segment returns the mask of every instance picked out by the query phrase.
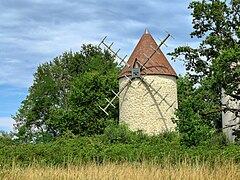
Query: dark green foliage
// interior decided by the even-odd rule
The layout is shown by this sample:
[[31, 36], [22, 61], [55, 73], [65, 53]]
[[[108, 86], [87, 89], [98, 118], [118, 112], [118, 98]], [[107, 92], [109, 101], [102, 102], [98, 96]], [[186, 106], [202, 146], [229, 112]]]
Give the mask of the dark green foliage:
[[240, 12], [240, 5], [239, 0], [233, 2], [233, 4], [229, 4], [229, 1], [213, 0], [206, 0], [202, 1], [194, 1], [190, 3], [189, 8], [193, 10], [191, 14], [193, 18], [192, 22], [194, 31], [189, 35], [193, 38], [198, 38], [202, 41], [198, 48], [194, 48], [187, 46], [182, 46], [175, 49], [173, 53], [170, 53], [174, 59], [180, 59], [184, 61], [186, 65], [186, 69], [192, 79], [196, 82], [200, 82], [203, 77], [207, 77], [211, 75], [211, 71], [212, 61], [220, 56], [222, 50], [226, 49], [224, 48], [230, 49], [236, 46], [239, 42], [240, 17], [239, 10]]
[[[189, 35], [193, 38], [199, 38], [201, 41], [198, 48], [194, 48], [187, 46], [182, 46], [175, 49], [170, 55], [172, 55], [172, 59], [179, 59], [185, 62], [188, 77], [193, 80], [194, 84], [200, 83], [202, 86], [202, 81], [206, 81], [209, 86], [209, 92], [214, 91], [217, 95], [221, 95], [221, 88], [224, 88], [230, 96], [236, 89], [235, 84], [239, 84], [238, 74], [239, 62], [239, 46], [240, 42], [239, 38], [240, 20], [240, 4], [239, 0], [231, 2], [231, 5], [229, 1], [213, 0], [205, 0], [203, 1], [194, 1], [190, 3], [189, 8], [193, 10], [191, 14], [193, 18], [192, 22], [194, 31]], [[234, 68], [231, 67], [232, 63], [238, 64]]]
[[[109, 119], [104, 118], [106, 116], [103, 111], [99, 109], [98, 105], [105, 106], [106, 102], [105, 98], [113, 95], [110, 90], [112, 88], [117, 89], [118, 85], [116, 74], [116, 72], [109, 73], [105, 75], [95, 71], [82, 74], [82, 76], [74, 79], [70, 84], [71, 86], [67, 97], [67, 101], [69, 102], [67, 110], [62, 108], [55, 107], [51, 109], [51, 113], [56, 114], [53, 118], [49, 118], [49, 123], [54, 129], [58, 129], [60, 134], [64, 133], [66, 130], [70, 130], [73, 134], [83, 136], [95, 134], [101, 134], [106, 126], [111, 124], [114, 120], [116, 121], [118, 117], [118, 111], [113, 108], [109, 108]], [[113, 102], [117, 108], [118, 105], [118, 101]]]
[[[222, 142], [223, 138], [219, 137], [199, 146], [195, 146], [190, 148], [180, 144], [177, 134], [173, 132], [164, 133], [157, 136], [148, 136], [138, 132], [132, 132], [124, 125], [116, 126], [118, 125], [113, 125], [105, 130], [104, 134], [87, 137], [75, 137], [69, 138], [59, 137], [56, 141], [43, 144], [42, 143], [36, 144], [14, 144], [7, 146], [0, 146], [0, 165], [11, 166], [13, 162], [21, 166], [28, 166], [35, 163], [42, 165], [54, 165], [59, 166], [76, 165], [82, 163], [94, 162], [101, 163], [106, 161], [121, 162], [145, 162], [163, 164], [166, 160], [173, 164], [183, 161], [187, 158], [194, 163], [195, 161], [213, 163], [217, 161], [224, 164], [227, 160], [233, 160], [239, 163], [240, 161], [240, 146], [236, 145], [223, 145]], [[110, 132], [112, 132], [112, 136], [110, 136]]]
[[177, 129], [180, 134], [180, 139], [182, 143], [188, 146], [198, 145], [211, 138], [217, 131], [215, 130], [221, 127], [221, 115], [219, 112], [211, 113], [205, 113], [210, 111], [219, 107], [213, 100], [212, 102], [212, 97], [214, 97], [214, 93], [209, 93], [207, 85], [202, 80], [202, 86], [194, 86], [194, 82], [190, 79], [188, 75], [184, 76], [186, 77], [181, 77], [181, 75], [177, 81], [178, 89], [178, 108], [176, 112], [177, 119], [172, 120], [177, 124]]
[[[105, 98], [111, 98], [113, 94], [110, 94], [110, 89], [117, 91], [118, 87], [117, 77], [119, 73], [119, 69], [117, 68], [111, 55], [106, 51], [103, 52], [98, 48], [91, 45], [83, 45], [81, 50], [78, 52], [66, 52], [52, 61], [40, 65], [34, 75], [34, 80], [33, 84], [29, 89], [29, 93], [14, 117], [16, 122], [15, 127], [19, 140], [25, 142], [34, 142], [38, 141], [47, 142], [58, 136], [61, 136], [67, 133], [71, 133], [75, 135], [89, 135], [102, 133], [105, 127], [114, 120], [118, 119], [118, 110], [113, 108], [109, 108], [109, 118], [101, 119], [105, 116], [97, 105], [105, 106], [106, 102]], [[115, 104], [117, 107], [117, 100]]]
[[[212, 88], [217, 88], [222, 87], [225, 91], [225, 93], [235, 98], [236, 99], [240, 99], [240, 91], [239, 87], [240, 79], [240, 65], [239, 67], [240, 59], [240, 49], [239, 45], [237, 45], [231, 48], [226, 48], [224, 49], [219, 57], [213, 60], [211, 68], [212, 73], [210, 77], [211, 81]], [[219, 92], [222, 89], [218, 89]]]
[[[127, 125], [120, 125], [114, 124], [116, 125], [109, 126], [106, 128], [102, 137], [103, 141], [106, 142], [113, 143], [117, 143], [130, 144], [135, 143], [138, 137], [136, 132], [129, 131]], [[144, 135], [142, 135], [143, 140], [144, 139]]]

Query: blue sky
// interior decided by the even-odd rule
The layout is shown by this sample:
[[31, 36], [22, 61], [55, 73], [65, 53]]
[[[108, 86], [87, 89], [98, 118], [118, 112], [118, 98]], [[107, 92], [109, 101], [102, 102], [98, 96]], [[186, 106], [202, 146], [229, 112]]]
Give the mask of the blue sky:
[[[165, 30], [175, 36], [175, 40], [171, 39], [167, 41], [168, 48], [164, 47], [162, 49], [165, 54], [172, 51], [175, 48], [181, 45], [187, 45], [196, 46], [198, 42], [194, 39], [190, 39], [189, 35], [192, 30], [190, 11], [187, 8], [190, 0], [141, 0], [143, 1], [129, 0], [23, 0], [19, 1], [13, 0], [1, 0], [0, 5], [0, 65], [1, 69], [0, 74], [0, 130], [10, 131], [14, 122], [11, 118], [16, 112], [21, 105], [21, 101], [25, 99], [29, 88], [33, 81], [33, 74], [36, 70], [39, 64], [50, 60], [68, 50], [78, 51], [82, 44], [86, 44], [90, 43], [97, 44], [101, 41], [104, 36], [108, 35], [107, 41], [111, 41], [115, 42], [113, 48], [121, 48], [120, 56], [130, 55], [145, 29], [147, 27], [157, 42], [159, 42], [158, 38], [163, 39], [166, 35]], [[178, 74], [184, 74], [184, 66], [179, 62], [172, 62], [168, 56], [169, 60]]]

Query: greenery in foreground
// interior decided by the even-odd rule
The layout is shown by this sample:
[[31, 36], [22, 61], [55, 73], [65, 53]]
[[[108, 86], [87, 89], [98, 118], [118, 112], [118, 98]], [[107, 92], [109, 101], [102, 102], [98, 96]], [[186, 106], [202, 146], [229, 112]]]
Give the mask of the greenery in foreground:
[[186, 158], [193, 163], [203, 163], [207, 161], [209, 163], [224, 163], [232, 160], [235, 162], [240, 163], [240, 146], [236, 144], [231, 144], [227, 145], [227, 142], [223, 136], [217, 136], [198, 146], [188, 147], [180, 144], [179, 137], [176, 133], [172, 132], [164, 133], [158, 136], [149, 136], [145, 135], [140, 132], [133, 132], [128, 130], [127, 126], [123, 125], [114, 125], [105, 129], [104, 134], [90, 137], [62, 137], [52, 142], [35, 144], [23, 144], [18, 142], [8, 141], [1, 141], [0, 148], [0, 165], [8, 166], [12, 166], [12, 163], [22, 166], [28, 166], [29, 164], [36, 163], [42, 165], [51, 165], [64, 166], [68, 164], [76, 165], [80, 163], [88, 163], [93, 161], [98, 163], [109, 162], [145, 162], [161, 164], [167, 160], [170, 164], [174, 164], [186, 160]]

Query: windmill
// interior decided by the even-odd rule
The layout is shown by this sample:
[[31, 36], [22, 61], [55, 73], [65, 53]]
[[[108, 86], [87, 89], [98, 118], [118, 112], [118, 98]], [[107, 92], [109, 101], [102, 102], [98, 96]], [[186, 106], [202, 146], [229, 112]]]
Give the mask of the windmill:
[[176, 80], [177, 76], [174, 70], [163, 54], [160, 48], [166, 41], [171, 35], [168, 33], [158, 46], [147, 29], [146, 29], [144, 33], [132, 54], [126, 62], [126, 56], [122, 59], [118, 54], [120, 50], [114, 51], [112, 48], [113, 42], [109, 46], [106, 42], [106, 37], [100, 42], [99, 46], [103, 45], [106, 48], [119, 60], [119, 64], [124, 63], [124, 67], [119, 77], [119, 91], [115, 92], [111, 90], [114, 96], [111, 100], [106, 99], [107, 105], [104, 107], [98, 107], [108, 115], [107, 109], [111, 107], [116, 108], [112, 102], [119, 98], [119, 108], [120, 112], [119, 121], [127, 123], [130, 129], [134, 131], [141, 130], [149, 134], [156, 134], [160, 132], [173, 129], [175, 127], [171, 120], [174, 116], [174, 112], [177, 107], [177, 91]]

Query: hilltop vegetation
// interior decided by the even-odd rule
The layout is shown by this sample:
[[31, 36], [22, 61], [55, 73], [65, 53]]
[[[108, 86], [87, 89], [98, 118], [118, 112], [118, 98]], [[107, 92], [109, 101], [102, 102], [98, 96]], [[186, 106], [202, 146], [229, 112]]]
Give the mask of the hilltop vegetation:
[[228, 144], [226, 140], [223, 136], [216, 137], [205, 142], [198, 146], [188, 147], [180, 144], [179, 137], [175, 132], [167, 132], [157, 136], [149, 136], [145, 135], [140, 132], [133, 132], [128, 130], [127, 126], [123, 125], [115, 125], [105, 129], [104, 133], [101, 135], [95, 135], [91, 137], [61, 137], [52, 142], [32, 144], [23, 144], [19, 142], [5, 142], [0, 144], [0, 165], [11, 166], [13, 162], [21, 166], [27, 166], [30, 164], [35, 163], [41, 165], [67, 166], [69, 164], [76, 165], [80, 163], [89, 163], [93, 161], [97, 163], [112, 162], [144, 162], [155, 163], [160, 165], [167, 161], [171, 164], [175, 164], [177, 162], [181, 162], [187, 159], [192, 163], [216, 163], [214, 162], [223, 163], [229, 161], [240, 162], [240, 149], [238, 144]]

